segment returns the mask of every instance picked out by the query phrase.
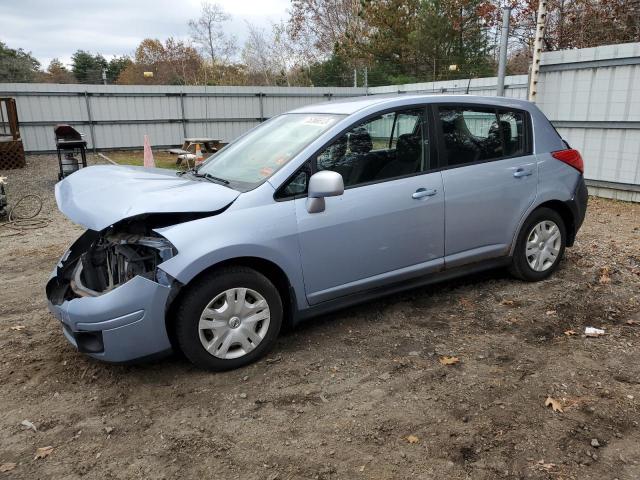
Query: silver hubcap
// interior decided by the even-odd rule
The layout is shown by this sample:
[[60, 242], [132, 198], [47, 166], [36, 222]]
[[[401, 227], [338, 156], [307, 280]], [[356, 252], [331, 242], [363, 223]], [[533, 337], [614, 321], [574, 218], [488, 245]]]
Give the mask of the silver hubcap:
[[243, 356], [254, 350], [267, 334], [270, 321], [270, 313], [268, 304], [264, 297], [254, 290], [243, 288], [231, 288], [217, 295], [204, 309], [199, 320], [199, 338], [204, 348], [213, 356], [223, 359], [231, 359]]
[[530, 232], [527, 238], [526, 249], [526, 258], [529, 265], [533, 270], [538, 272], [545, 271], [554, 265], [560, 251], [562, 239], [560, 230], [556, 223], [549, 220], [545, 220], [535, 225]]

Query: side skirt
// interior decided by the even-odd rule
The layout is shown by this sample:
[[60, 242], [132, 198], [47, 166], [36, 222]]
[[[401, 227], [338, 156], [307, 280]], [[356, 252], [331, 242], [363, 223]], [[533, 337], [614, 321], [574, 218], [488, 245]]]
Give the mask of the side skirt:
[[382, 298], [403, 291], [420, 287], [487, 270], [508, 266], [511, 261], [511, 257], [501, 257], [482, 261], [423, 276], [377, 288], [349, 295], [326, 301], [304, 310], [293, 310], [293, 326], [311, 318], [376, 299]]

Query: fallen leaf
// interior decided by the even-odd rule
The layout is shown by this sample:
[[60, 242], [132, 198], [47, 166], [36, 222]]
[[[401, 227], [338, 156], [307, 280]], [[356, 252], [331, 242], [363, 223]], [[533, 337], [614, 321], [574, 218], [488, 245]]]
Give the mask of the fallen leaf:
[[37, 429], [33, 423], [27, 420], [23, 420], [20, 425], [26, 427], [26, 428], [31, 429], [35, 432], [37, 432]]
[[7, 472], [13, 470], [18, 465], [15, 463], [10, 463], [5, 463], [1, 465], [0, 466], [0, 472]]
[[610, 283], [611, 279], [610, 278], [610, 269], [607, 265], [600, 270], [600, 274], [599, 283], [602, 284], [606, 284]]
[[507, 306], [508, 305], [514, 305], [514, 300], [509, 300], [505, 299], [501, 301], [500, 304], [503, 305]]
[[546, 310], [546, 315], [550, 316], [552, 315], [556, 315], [556, 310], [548, 310], [547, 312]]
[[626, 324], [633, 326], [633, 325], [637, 325], [639, 323], [633, 320], [628, 320], [627, 319]]
[[365, 468], [365, 465], [361, 465], [363, 466], [360, 466], [359, 470], [360, 472], [364, 472]]
[[545, 463], [544, 460], [540, 460], [537, 464], [539, 467], [545, 470], [549, 471], [555, 468], [556, 468], [556, 464], [552, 463]]
[[565, 330], [564, 335], [569, 336], [577, 335], [577, 333], [573, 330], [571, 329], [566, 331]]
[[556, 412], [563, 412], [562, 406], [560, 402], [552, 397], [548, 396], [545, 401], [544, 405], [547, 407], [551, 406], [553, 411]]
[[415, 444], [419, 442], [419, 438], [417, 436], [413, 435], [409, 435], [406, 439], [410, 444]]
[[34, 460], [39, 459], [43, 459], [49, 456], [53, 452], [54, 448], [53, 446], [48, 446], [44, 447], [41, 447], [36, 450], [36, 453], [34, 457]]
[[26, 327], [23, 325], [15, 325], [17, 326], [12, 326], [11, 325], [10, 330], [17, 331], [21, 331], [25, 329]]
[[454, 356], [449, 356], [445, 355], [440, 357], [439, 356], [439, 360], [440, 364], [445, 365], [454, 365], [458, 363], [460, 361], [458, 357]]

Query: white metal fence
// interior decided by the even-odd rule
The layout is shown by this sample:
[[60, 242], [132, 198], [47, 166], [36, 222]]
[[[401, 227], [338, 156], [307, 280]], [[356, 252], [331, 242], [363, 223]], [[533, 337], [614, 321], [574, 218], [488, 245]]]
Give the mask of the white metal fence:
[[331, 100], [335, 98], [362, 95], [367, 92], [362, 88], [197, 87], [161, 86], [123, 86], [32, 84], [0, 84], [0, 96], [12, 96], [16, 98], [21, 132], [26, 151], [42, 152], [55, 150], [53, 128], [56, 124], [67, 123], [84, 133], [89, 148], [109, 149], [141, 147], [145, 133], [149, 135], [154, 146], [181, 145], [185, 137], [209, 137], [228, 142], [266, 119], [278, 114], [304, 105]]
[[553, 123], [564, 138], [574, 147], [581, 151], [585, 161], [585, 174], [592, 194], [640, 202], [640, 42], [583, 49], [543, 53], [537, 104]]
[[[205, 136], [230, 141], [267, 118], [290, 109], [335, 98], [369, 94], [410, 93], [496, 95], [497, 77], [402, 85], [362, 88], [121, 86], [29, 84], [0, 84], [0, 96], [16, 97], [25, 149], [32, 152], [51, 151], [55, 146], [52, 127], [58, 123], [70, 123], [85, 133], [90, 148], [110, 149], [140, 147], [146, 133], [155, 146], [179, 145], [185, 137]], [[583, 153], [586, 165], [585, 174], [593, 193], [626, 200], [640, 201], [640, 43], [543, 53], [537, 103], [568, 142]], [[507, 76], [505, 83], [505, 96], [520, 99], [527, 98], [528, 79], [526, 75]]]
[[[484, 78], [464, 79], [444, 81], [372, 87], [367, 90], [369, 94], [415, 93], [443, 95], [444, 94], [496, 95], [497, 77], [486, 77]], [[505, 96], [508, 97], [526, 100], [528, 88], [528, 75], [514, 75], [505, 77]]]

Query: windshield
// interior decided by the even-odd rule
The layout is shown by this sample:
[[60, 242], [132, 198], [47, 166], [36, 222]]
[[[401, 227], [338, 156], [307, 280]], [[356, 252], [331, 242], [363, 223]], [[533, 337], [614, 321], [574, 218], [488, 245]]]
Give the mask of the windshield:
[[342, 115], [319, 114], [285, 114], [276, 117], [262, 124], [208, 159], [198, 170], [198, 174], [207, 175], [230, 182], [232, 187], [242, 190], [249, 190], [269, 177], [289, 161], [303, 149], [343, 117]]

